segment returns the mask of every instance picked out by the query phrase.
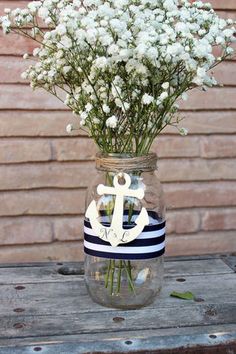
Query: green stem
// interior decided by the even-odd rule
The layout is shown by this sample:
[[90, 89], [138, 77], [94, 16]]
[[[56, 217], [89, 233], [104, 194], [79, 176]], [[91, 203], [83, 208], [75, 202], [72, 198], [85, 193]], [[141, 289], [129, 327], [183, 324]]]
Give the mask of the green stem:
[[111, 268], [111, 260], [109, 260], [109, 262], [107, 270], [105, 277], [105, 286], [107, 289], [109, 281], [109, 276]]
[[115, 267], [115, 260], [111, 260], [111, 265], [110, 280], [110, 295], [113, 295], [114, 277]]
[[119, 263], [118, 275], [117, 280], [117, 284], [116, 293], [118, 294], [120, 293], [121, 281], [121, 275], [123, 267], [122, 262], [122, 260], [120, 260]]
[[131, 263], [129, 264], [130, 261], [128, 261], [129, 266], [127, 266], [125, 261], [123, 261], [124, 266], [126, 271], [129, 285], [130, 290], [135, 294], [136, 294], [135, 289], [132, 278], [131, 271], [132, 267], [131, 269]]

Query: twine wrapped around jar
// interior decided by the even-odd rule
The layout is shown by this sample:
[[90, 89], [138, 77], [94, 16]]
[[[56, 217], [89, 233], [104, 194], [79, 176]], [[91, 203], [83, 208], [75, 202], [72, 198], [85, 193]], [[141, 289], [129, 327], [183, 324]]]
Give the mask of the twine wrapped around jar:
[[101, 171], [114, 172], [129, 172], [137, 170], [144, 172], [152, 171], [156, 169], [157, 157], [156, 153], [150, 153], [146, 155], [138, 156], [134, 156], [126, 154], [110, 154], [106, 155], [99, 153], [96, 156], [96, 168]]

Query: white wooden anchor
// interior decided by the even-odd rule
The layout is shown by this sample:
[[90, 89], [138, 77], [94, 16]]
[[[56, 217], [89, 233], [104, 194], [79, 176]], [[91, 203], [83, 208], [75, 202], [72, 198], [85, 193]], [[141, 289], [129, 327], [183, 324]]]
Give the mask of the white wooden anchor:
[[[114, 187], [106, 186], [100, 183], [97, 188], [97, 194], [102, 195], [107, 194], [116, 196], [115, 202], [111, 225], [107, 227], [103, 225], [98, 221], [99, 217], [99, 213], [98, 213], [95, 200], [91, 202], [87, 210], [85, 215], [90, 221], [92, 228], [96, 235], [105, 241], [108, 241], [115, 248], [118, 244], [122, 244], [130, 242], [136, 238], [142, 231], [145, 226], [149, 224], [149, 219], [147, 211], [143, 206], [141, 212], [135, 220], [136, 226], [130, 229], [123, 229], [124, 200], [124, 197], [134, 197], [138, 199], [143, 199], [144, 195], [144, 190], [141, 188], [135, 190], [129, 189], [131, 183], [131, 179], [129, 175], [125, 173], [120, 173], [114, 176], [113, 183]], [[124, 184], [119, 184], [119, 178], [123, 178], [125, 182]]]

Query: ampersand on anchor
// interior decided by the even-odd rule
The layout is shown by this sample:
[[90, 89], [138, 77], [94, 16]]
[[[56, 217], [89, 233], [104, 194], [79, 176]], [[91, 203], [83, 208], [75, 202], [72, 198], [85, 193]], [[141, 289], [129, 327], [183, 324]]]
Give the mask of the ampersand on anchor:
[[[115, 201], [114, 210], [112, 220], [110, 227], [103, 226], [98, 220], [99, 216], [96, 206], [95, 199], [91, 202], [87, 210], [85, 215], [90, 221], [92, 228], [96, 235], [102, 239], [107, 241], [114, 247], [122, 243], [122, 244], [130, 242], [136, 238], [142, 231], [145, 226], [149, 224], [149, 218], [146, 209], [142, 206], [141, 212], [135, 220], [136, 226], [130, 229], [123, 229], [124, 197], [134, 197], [138, 199], [143, 199], [144, 195], [144, 190], [141, 188], [135, 190], [129, 189], [131, 183], [131, 179], [129, 175], [125, 173], [121, 173], [114, 176], [113, 184], [115, 186], [113, 187], [106, 186], [102, 184], [98, 185], [97, 190], [97, 194], [102, 195], [107, 194], [116, 196]], [[119, 178], [123, 178], [125, 182], [124, 184], [119, 184]]]

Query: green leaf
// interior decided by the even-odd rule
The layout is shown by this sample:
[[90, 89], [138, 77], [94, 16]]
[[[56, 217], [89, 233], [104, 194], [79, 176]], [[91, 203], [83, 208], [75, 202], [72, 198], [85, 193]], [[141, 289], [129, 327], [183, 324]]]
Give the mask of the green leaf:
[[170, 294], [170, 296], [175, 297], [186, 300], [193, 300], [194, 298], [194, 297], [193, 293], [189, 291], [181, 293], [182, 292], [178, 292], [174, 291]]

